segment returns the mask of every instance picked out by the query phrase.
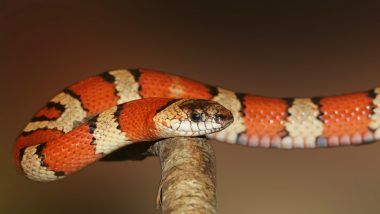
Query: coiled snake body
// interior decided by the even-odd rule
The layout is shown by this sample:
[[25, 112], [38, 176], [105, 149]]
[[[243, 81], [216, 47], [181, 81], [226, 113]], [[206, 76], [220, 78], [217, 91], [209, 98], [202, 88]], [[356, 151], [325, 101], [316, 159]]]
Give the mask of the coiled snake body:
[[17, 163], [28, 178], [39, 181], [50, 181], [62, 178], [82, 168], [100, 158], [128, 144], [168, 137], [205, 135], [209, 138], [225, 142], [255, 147], [298, 148], [332, 147], [345, 145], [369, 143], [380, 139], [380, 88], [364, 92], [328, 97], [300, 98], [273, 98], [244, 94], [209, 85], [171, 74], [144, 69], [130, 69], [128, 70], [113, 70], [85, 79], [66, 88], [35, 114], [18, 138], [14, 148], [14, 155]]

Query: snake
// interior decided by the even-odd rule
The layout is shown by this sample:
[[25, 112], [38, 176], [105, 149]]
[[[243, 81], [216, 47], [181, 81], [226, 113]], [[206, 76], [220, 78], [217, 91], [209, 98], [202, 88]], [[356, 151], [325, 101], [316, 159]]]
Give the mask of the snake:
[[179, 136], [202, 136], [222, 142], [253, 147], [288, 149], [306, 149], [368, 144], [380, 139], [380, 87], [366, 91], [331, 96], [302, 98], [289, 98], [269, 97], [237, 92], [207, 84], [177, 75], [149, 69], [141, 68], [137, 69], [120, 69], [110, 70], [87, 78], [71, 85], [55, 96], [33, 116], [16, 140], [14, 147], [14, 156], [17, 165], [26, 177], [35, 181], [52, 181], [61, 179], [128, 145]]

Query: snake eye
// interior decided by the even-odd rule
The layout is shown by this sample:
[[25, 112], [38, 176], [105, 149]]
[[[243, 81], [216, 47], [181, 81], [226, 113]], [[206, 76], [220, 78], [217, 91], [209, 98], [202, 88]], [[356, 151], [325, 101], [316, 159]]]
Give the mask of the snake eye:
[[202, 115], [201, 114], [197, 112], [192, 112], [194, 113], [191, 113], [190, 117], [193, 122], [200, 122], [202, 118]]

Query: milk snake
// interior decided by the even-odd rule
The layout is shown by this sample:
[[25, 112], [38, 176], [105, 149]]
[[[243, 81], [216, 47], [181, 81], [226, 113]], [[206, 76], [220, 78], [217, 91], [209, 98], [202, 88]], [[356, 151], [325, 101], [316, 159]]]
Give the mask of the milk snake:
[[257, 147], [290, 149], [299, 148], [333, 147], [345, 145], [358, 145], [372, 142], [380, 139], [380, 88], [363, 92], [327, 97], [297, 98], [274, 98], [238, 93], [225, 89], [208, 85], [176, 75], [145, 69], [122, 69], [109, 71], [93, 76], [69, 86], [49, 101], [46, 106], [40, 109], [24, 129], [18, 138], [14, 148], [14, 154], [17, 164], [28, 178], [38, 181], [50, 181], [62, 178], [82, 168], [100, 158], [128, 144], [176, 136], [192, 136], [205, 135], [209, 138], [229, 143]]

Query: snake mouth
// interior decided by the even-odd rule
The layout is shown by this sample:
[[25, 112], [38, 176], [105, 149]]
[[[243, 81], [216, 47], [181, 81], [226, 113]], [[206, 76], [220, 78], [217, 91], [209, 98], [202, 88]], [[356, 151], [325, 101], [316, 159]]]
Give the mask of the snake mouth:
[[201, 136], [209, 134], [223, 130], [223, 128], [215, 128], [217, 129], [209, 130], [192, 131], [186, 131], [172, 130], [172, 134], [173, 133], [179, 136]]
[[167, 126], [168, 131], [178, 136], [200, 136], [210, 134], [221, 131], [222, 130], [226, 128], [234, 122], [233, 118], [232, 118], [228, 120], [218, 120], [217, 118], [215, 119], [204, 122], [194, 123], [195, 122], [190, 122], [186, 120], [179, 123], [172, 123], [169, 128]]

